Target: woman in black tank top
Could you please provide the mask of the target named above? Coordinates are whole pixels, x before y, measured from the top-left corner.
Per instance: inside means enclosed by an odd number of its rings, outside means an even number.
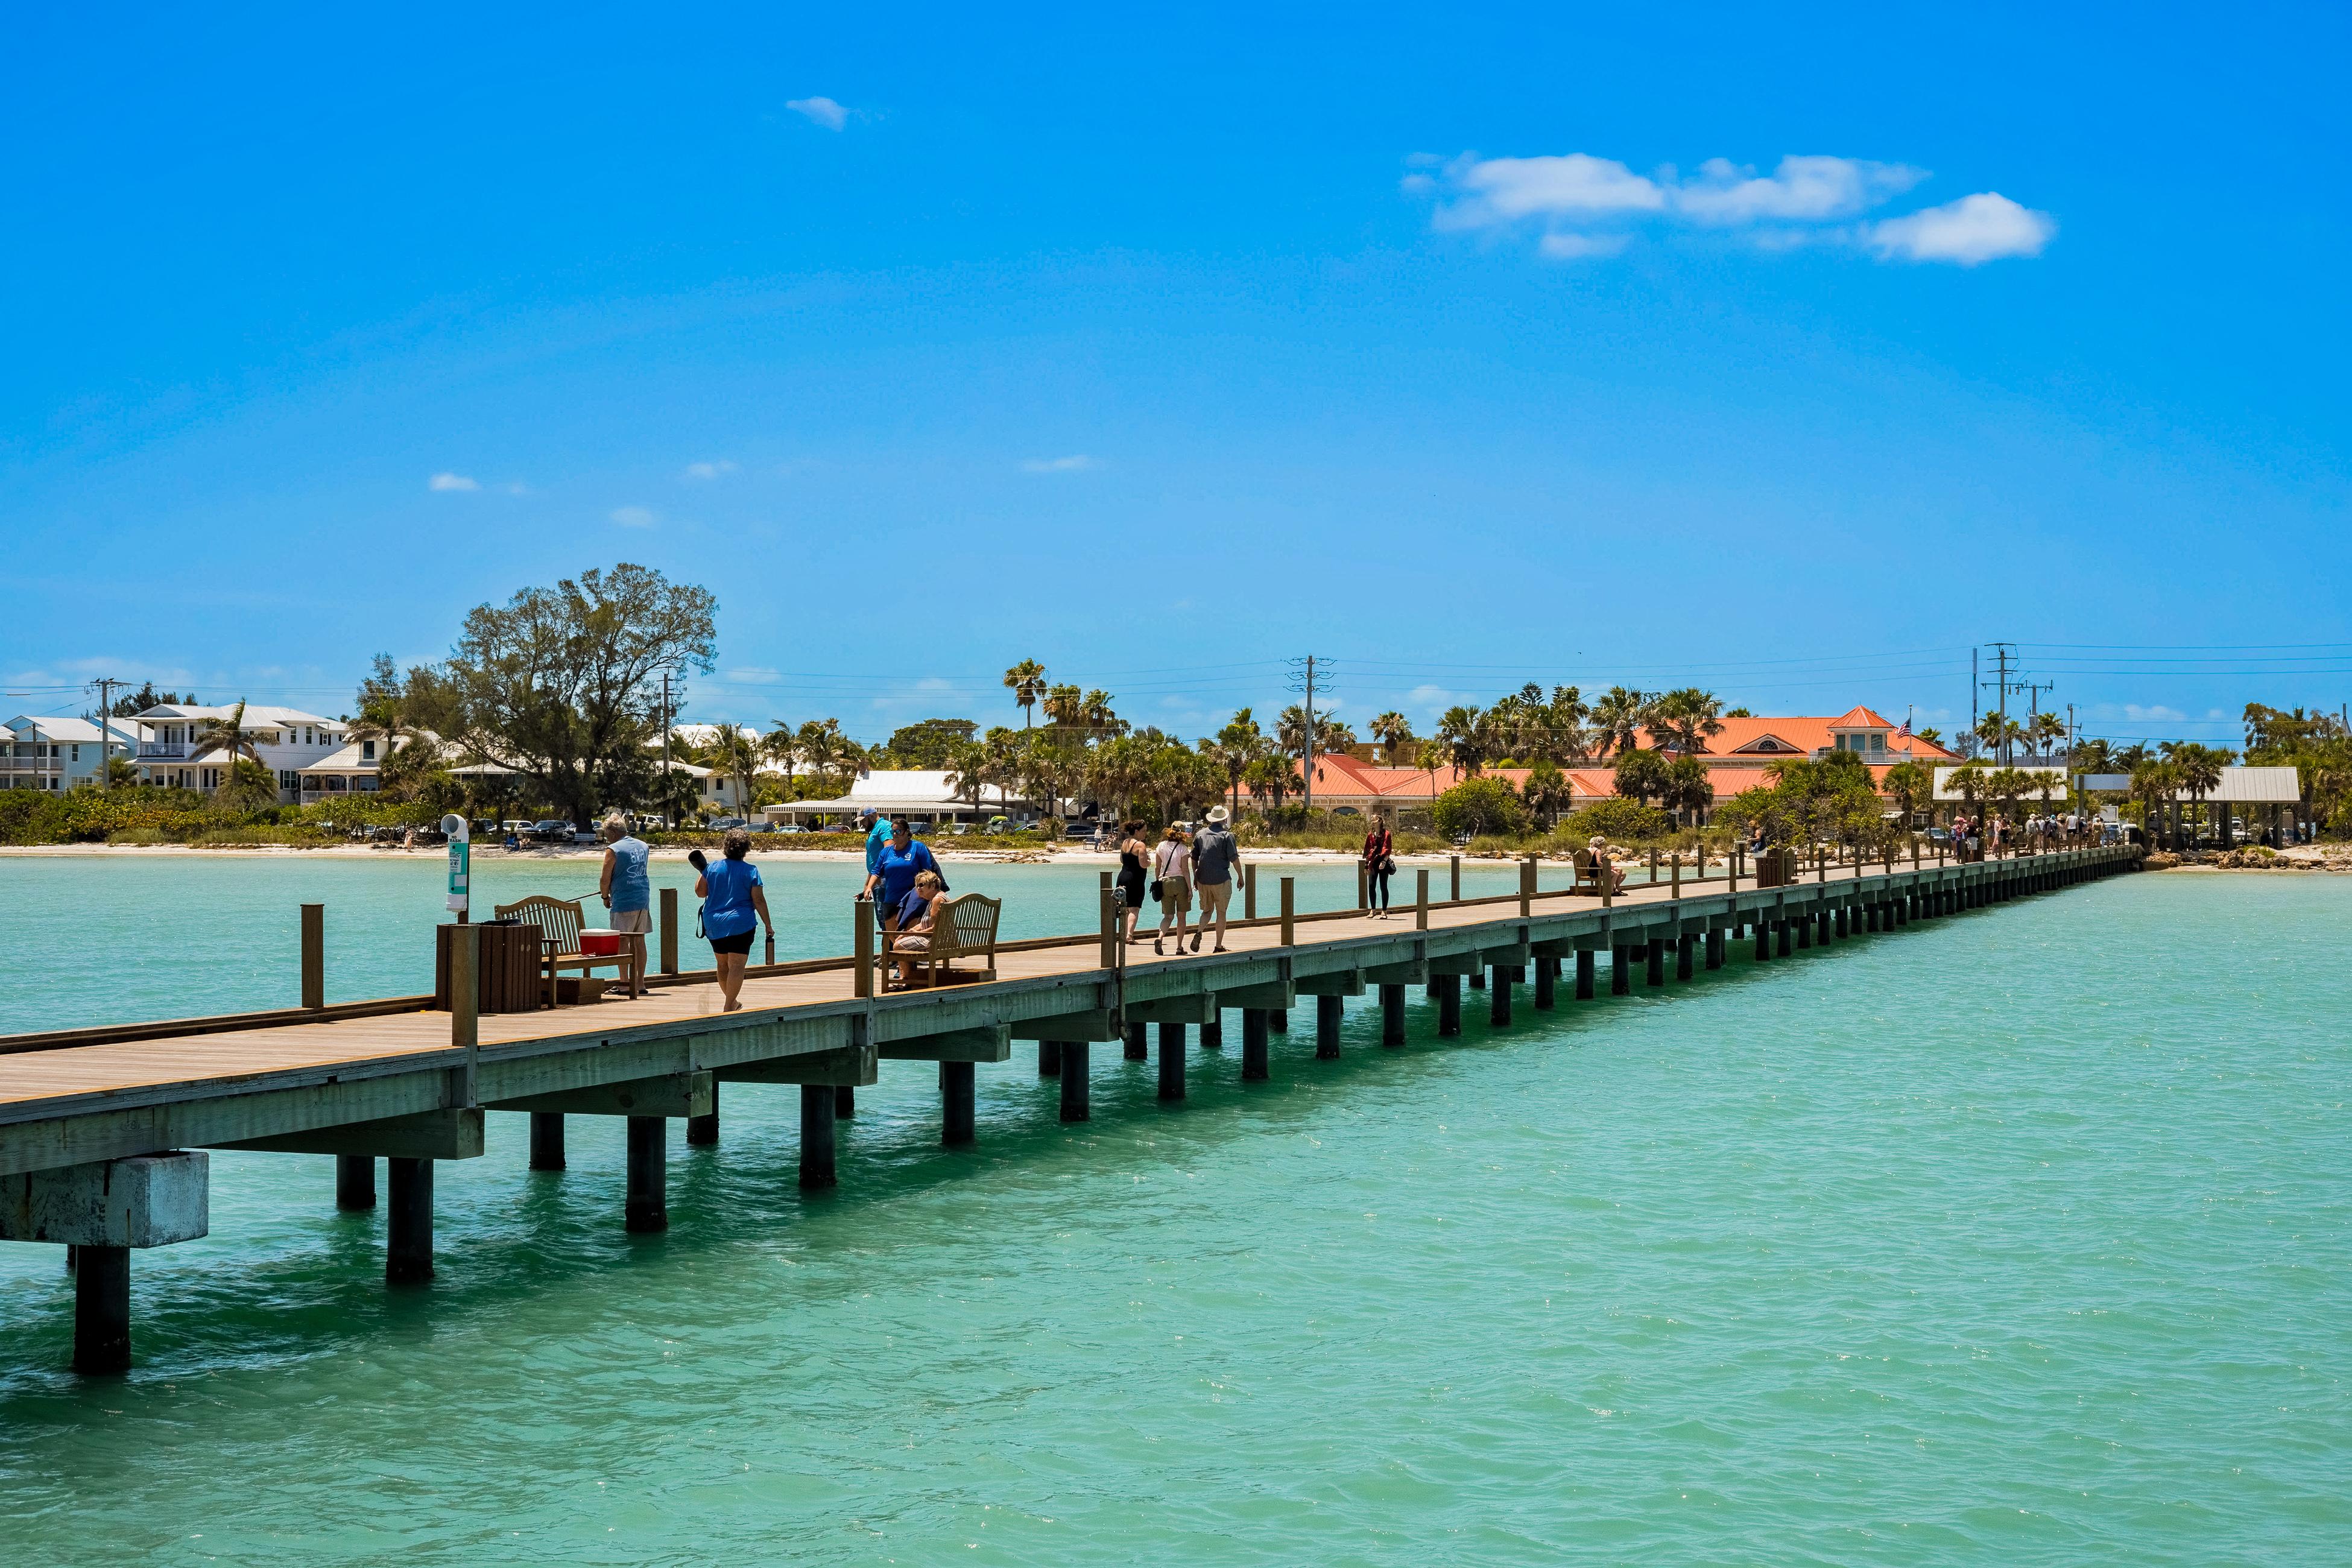
[[[1126,940],[1131,942],[1139,941],[1138,928],[1147,889],[1147,864],[1151,849],[1139,837],[1144,826],[1139,819],[1121,823],[1122,838],[1119,846],[1120,868],[1115,883],[1122,894],[1126,921]]]

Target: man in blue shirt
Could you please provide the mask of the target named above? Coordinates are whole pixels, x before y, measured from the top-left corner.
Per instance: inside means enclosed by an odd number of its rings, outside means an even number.
[[[866,868],[869,878],[874,874],[881,850],[888,844],[893,826],[888,819],[880,817],[873,807],[867,807],[860,813],[859,819],[866,833],[865,850]]]

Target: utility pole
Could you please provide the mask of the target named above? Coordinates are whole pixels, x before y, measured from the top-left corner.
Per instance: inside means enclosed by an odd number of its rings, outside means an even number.
[[[2013,761],[2012,746],[2005,734],[2008,728],[2007,697],[2013,687],[2021,690],[2026,689],[2021,682],[2012,681],[2010,674],[2014,644],[1997,642],[1991,645],[1997,651],[1997,681],[1993,684],[1997,685],[1997,712],[2002,722],[2000,726],[2003,735],[1996,760],[2006,765]],[[1976,701],[1972,696],[1972,713]],[[1976,660],[1972,654],[1972,669]]]
[[[662,777],[660,799],[662,806],[662,819],[665,828],[671,826],[669,805],[673,782],[670,753],[670,733],[673,726],[670,707],[670,673],[666,668],[662,675],[663,683]]]
[[[1328,660],[1319,661],[1316,655],[1290,661],[1301,673],[1296,678],[1303,682],[1304,702],[1302,710],[1304,719],[1303,762],[1303,798],[1305,810],[1310,816],[1312,812],[1314,765],[1318,737],[1315,702],[1318,662],[1328,665]]]
[[[1979,695],[1980,689],[1979,648],[1971,647],[1971,720],[1969,733],[1971,756],[1975,743],[1976,730],[1979,721]]]
[[[99,766],[101,793],[110,792],[110,693],[113,687],[126,683],[109,678],[101,678],[89,683],[100,690],[100,709],[101,741]]]

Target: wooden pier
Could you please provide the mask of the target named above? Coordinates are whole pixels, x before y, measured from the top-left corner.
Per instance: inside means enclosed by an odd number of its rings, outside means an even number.
[[[1536,863],[1524,861],[1517,895],[1432,901],[1427,870],[1411,873],[1417,896],[1378,921],[1359,910],[1295,913],[1287,878],[1280,879],[1279,911],[1234,926],[1224,952],[1159,957],[1116,941],[1108,888],[1099,932],[1000,945],[995,982],[874,994],[873,970],[852,957],[755,967],[742,988],[743,1011],[723,1015],[711,974],[657,974],[645,997],[526,1013],[474,1015],[466,947],[454,1011],[429,1011],[429,997],[322,1006],[313,921],[305,920],[305,1006],[264,1015],[0,1037],[0,1239],[68,1244],[77,1261],[75,1368],[110,1373],[131,1363],[129,1251],[205,1235],[211,1148],[337,1157],[336,1200],[345,1207],[374,1207],[376,1159],[386,1161],[386,1279],[398,1284],[431,1279],[434,1165],[483,1152],[486,1110],[530,1111],[531,1168],[562,1169],[566,1115],[626,1118],[625,1227],[663,1230],[668,1121],[686,1119],[690,1143],[718,1141],[720,1085],[792,1085],[801,1094],[800,1184],[833,1184],[835,1115],[889,1061],[935,1064],[946,1144],[972,1141],[976,1068],[1012,1060],[1014,1041],[1035,1042],[1038,1075],[1056,1079],[1063,1121],[1088,1118],[1092,1046],[1120,1042],[1127,1060],[1142,1059],[1156,1024],[1160,1099],[1185,1098],[1189,1029],[1222,1032],[1225,1011],[1241,1012],[1240,1079],[1264,1081],[1276,1069],[1269,1038],[1311,997],[1317,1059],[1337,1057],[1345,997],[1377,994],[1384,1046],[1405,1043],[1407,986],[1434,999],[1440,1037],[1462,1032],[1464,990],[1485,990],[1490,1025],[1508,1025],[1521,994],[1538,1011],[1556,1006],[1564,977],[1576,1002],[1594,1000],[1604,952],[1611,994],[1696,980],[1751,939],[1757,963],[2138,868],[2140,850],[2102,846],[1975,863],[1809,864],[1787,885],[1761,888],[1733,871],[1635,884],[1612,896],[1537,889]]]

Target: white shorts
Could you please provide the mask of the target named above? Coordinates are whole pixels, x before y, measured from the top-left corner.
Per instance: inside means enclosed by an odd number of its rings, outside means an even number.
[[[607,929],[628,933],[646,933],[652,931],[652,911],[648,909],[609,911],[609,924]]]

